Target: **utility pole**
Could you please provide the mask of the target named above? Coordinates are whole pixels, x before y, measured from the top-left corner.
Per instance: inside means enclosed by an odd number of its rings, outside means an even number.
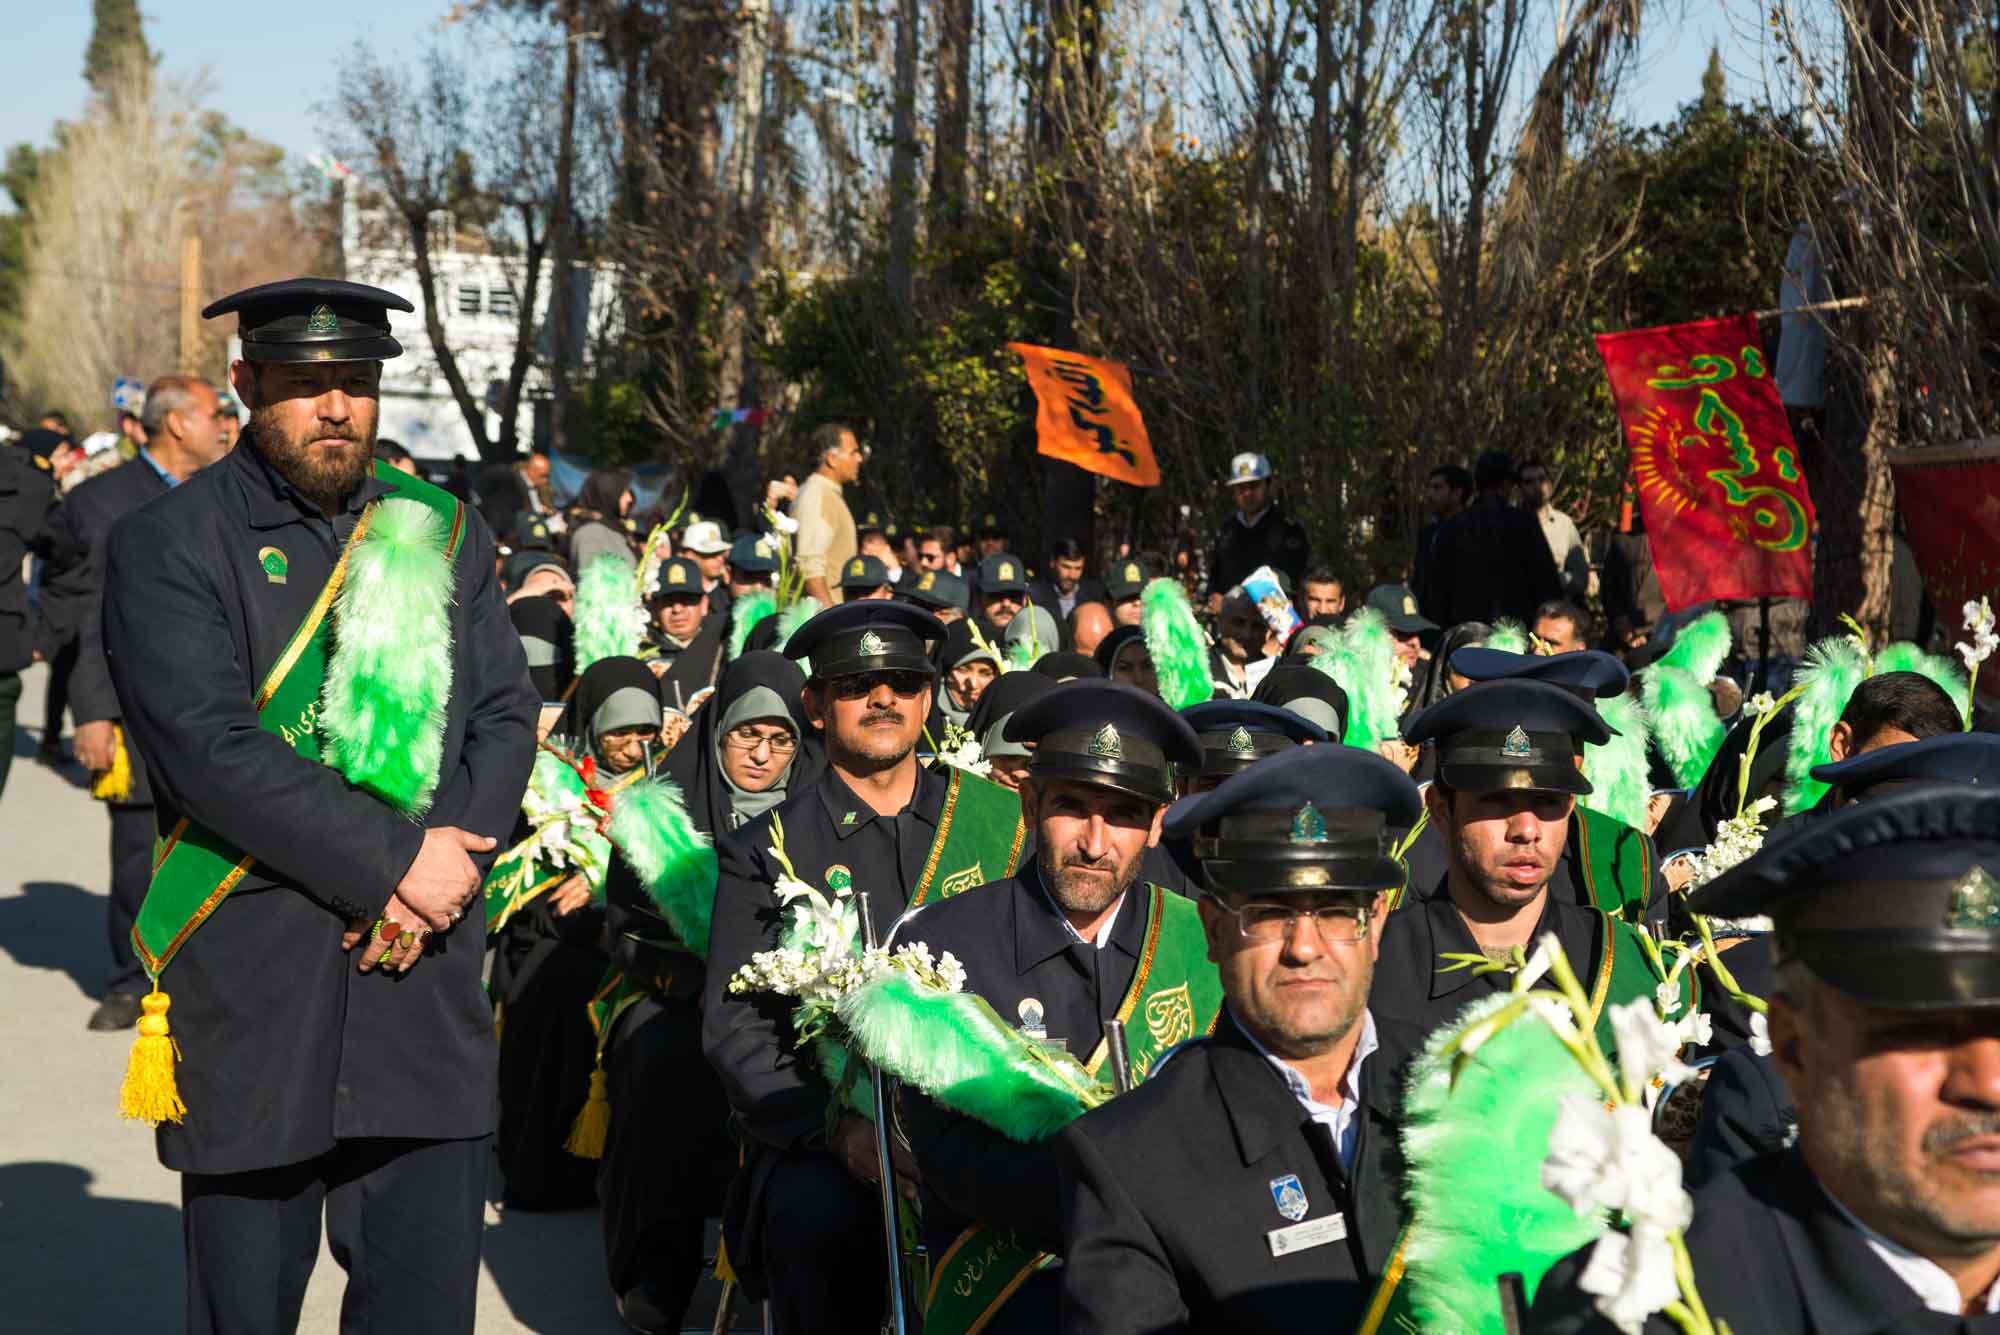
[[[190,377],[200,374],[201,296],[201,238],[190,230],[182,238],[180,252],[179,372]]]

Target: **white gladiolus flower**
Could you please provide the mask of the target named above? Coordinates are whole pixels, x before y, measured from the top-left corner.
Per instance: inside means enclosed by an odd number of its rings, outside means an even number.
[[[1555,932],[1545,932],[1536,940],[1534,948],[1522,970],[1518,974],[1514,985],[1517,992],[1529,990],[1548,973],[1552,966],[1554,958],[1561,953],[1561,944]]]
[[[1772,1045],[1769,1038],[1768,1016],[1762,1012],[1752,1012],[1750,1023],[1751,1032],[1749,1046],[1755,1055],[1768,1056],[1772,1051]]]
[[[1742,710],[1745,717],[1754,718],[1772,712],[1777,705],[1771,692],[1765,691],[1755,695],[1743,703]]]
[[[1960,641],[1955,646],[1971,677],[1976,678],[1981,664],[2000,648],[2000,634],[1996,634],[1996,618],[1988,597],[1982,596],[1976,603],[1969,601],[1962,606],[1963,627],[1972,637],[1970,642]]]
[[[1549,1153],[1542,1166],[1542,1185],[1582,1216],[1599,1210],[1623,1213],[1634,1225],[1648,1225],[1666,1231],[1685,1227],[1692,1217],[1692,1202],[1681,1184],[1680,1158],[1652,1133],[1649,1111],[1637,1105],[1620,1104],[1608,1110],[1596,1099],[1572,1094],[1564,1098],[1552,1133]]]
[[[1663,1231],[1636,1223],[1628,1236],[1615,1231],[1605,1233],[1594,1246],[1578,1282],[1581,1289],[1593,1296],[1595,1309],[1627,1335],[1640,1335],[1649,1317],[1680,1297],[1672,1250]]]
[[[1660,1014],[1670,1020],[1683,1005],[1682,990],[1678,981],[1667,981],[1656,985],[1655,1004]]]
[[[1651,1001],[1643,998],[1636,999],[1612,1008],[1609,1016],[1616,1039],[1619,1069],[1634,1087],[1644,1087],[1657,1076],[1674,1084],[1688,1077],[1689,1069],[1680,1063],[1676,1055],[1682,1041],[1677,1027],[1660,1021]]]
[[[1713,1034],[1712,1018],[1706,1013],[1694,1012],[1680,1020],[1677,1027],[1678,1033],[1683,1043],[1699,1046],[1705,1046],[1712,1042]]]
[[[1690,891],[1713,880],[1760,850],[1764,838],[1763,815],[1776,806],[1776,799],[1768,796],[1758,799],[1738,816],[1725,821],[1718,827],[1715,840],[1693,859],[1693,874],[1684,890]]]

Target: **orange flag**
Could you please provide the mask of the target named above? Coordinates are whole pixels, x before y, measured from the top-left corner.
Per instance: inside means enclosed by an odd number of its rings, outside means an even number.
[[[1066,351],[1012,342],[1006,346],[1020,355],[1038,402],[1038,452],[1134,486],[1159,486],[1161,477],[1140,412],[1133,397],[1130,373],[1123,364]]]

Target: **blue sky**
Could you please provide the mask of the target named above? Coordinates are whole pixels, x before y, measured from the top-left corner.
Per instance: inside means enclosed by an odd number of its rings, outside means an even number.
[[[333,4],[278,0],[160,0],[143,6],[150,40],[170,76],[190,76],[206,69],[210,104],[235,123],[301,158],[322,145],[312,108],[327,98],[334,69],[358,38],[383,52],[416,52],[438,32],[449,0],[348,0]],[[55,121],[78,114],[87,93],[80,68],[92,25],[87,0],[44,0],[32,22],[10,24],[5,60],[7,96],[0,101],[0,148],[21,141],[44,143]],[[1721,40],[1726,64],[1737,70],[1750,63],[1733,38],[1725,5],[1717,0],[1684,0],[1681,13],[1669,6],[1656,8],[1637,72],[1628,80],[1625,98],[1629,116],[1643,125],[1669,119],[1680,104],[1692,98],[1712,40]],[[1751,88],[1733,79],[1732,96],[1748,100]]]

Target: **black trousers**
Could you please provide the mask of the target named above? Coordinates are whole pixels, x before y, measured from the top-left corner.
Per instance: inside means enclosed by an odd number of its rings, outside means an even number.
[[[18,671],[0,671],[0,793],[4,791],[14,752],[16,732],[16,715],[22,691],[21,675]]]
[[[154,808],[149,804],[114,804],[110,806],[110,892],[107,905],[107,938],[112,966],[106,985],[106,992],[143,993],[150,990],[150,982],[132,947],[131,931],[149,885],[155,828]]]
[[[693,997],[638,1002],[621,1018],[604,1061],[612,1116],[598,1179],[608,1272],[614,1293],[623,1294],[647,1279],[677,1329],[702,1275],[705,1219],[718,1216],[737,1152],[727,1133],[728,1105],[719,1082],[701,1051],[701,1013]]]
[[[783,1335],[815,1335],[819,1332],[873,1332],[880,1326],[887,1299],[885,1249],[877,1188],[854,1179],[831,1152],[820,1149],[786,1151],[771,1172],[763,1193],[762,1258],[775,1329]]]
[[[341,1306],[340,1335],[472,1335],[474,1324],[486,1172],[491,1152],[490,1137],[451,1141],[368,1139],[343,1142],[327,1154],[299,1164],[227,1175],[182,1175],[188,1335],[285,1335],[296,1330],[307,1283],[318,1256],[322,1213],[330,1250],[349,1278]]]
[[[80,645],[78,637],[72,635],[49,661],[44,706],[44,732],[41,746],[45,749],[59,746],[63,730],[63,721],[68,708],[71,678],[78,660]]]

